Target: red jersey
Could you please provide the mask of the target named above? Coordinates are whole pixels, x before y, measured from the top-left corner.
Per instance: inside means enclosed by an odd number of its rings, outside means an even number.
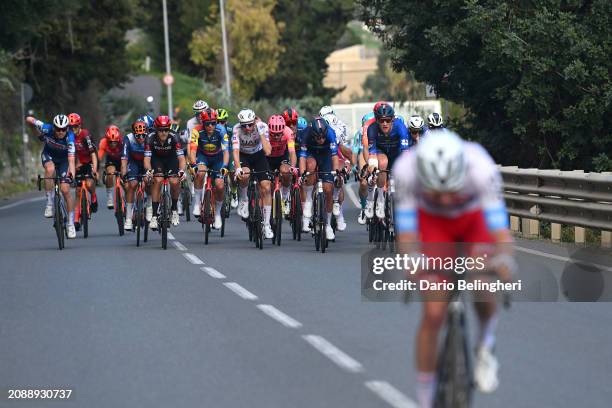
[[[78,135],[75,135],[75,140],[76,156],[79,164],[87,164],[92,163],[91,154],[96,152],[94,144],[92,143],[89,131],[86,129],[81,129]]]
[[[273,136],[273,132],[269,134],[269,140],[271,147],[271,152],[268,157],[274,158],[277,157],[281,157],[286,154],[287,149],[294,150],[294,146],[295,146],[293,133],[289,127],[285,127],[282,136],[278,139]]]
[[[101,161],[105,154],[107,155],[110,160],[120,161],[122,156],[123,148],[123,144],[121,140],[113,147],[111,146],[106,137],[104,137],[100,142],[99,146],[98,155],[98,159]]]

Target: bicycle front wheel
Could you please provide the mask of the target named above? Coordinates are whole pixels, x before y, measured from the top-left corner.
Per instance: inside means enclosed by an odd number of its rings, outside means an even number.
[[[84,238],[88,238],[88,229],[89,207],[87,197],[87,192],[81,189],[80,212],[80,219],[83,230],[83,234]]]
[[[282,224],[283,218],[282,209],[281,196],[280,191],[276,191],[274,197],[274,205],[273,209],[274,213],[273,215],[274,221],[274,236],[273,243],[276,243],[277,247],[281,245]]]
[[[54,227],[56,231],[56,234],[58,242],[58,246],[61,251],[64,246],[64,230],[63,232],[64,224],[63,215],[61,205],[61,198],[59,195],[59,191],[56,190],[54,202],[55,211],[54,214]]]
[[[117,222],[120,237],[124,235],[124,209],[121,188],[116,186],[115,191],[115,214]]]
[[[209,235],[211,228],[211,224],[212,220],[211,219],[213,215],[212,202],[212,194],[211,190],[206,190],[204,198],[204,208],[203,217],[205,225],[204,231],[205,233],[205,245],[207,245],[209,240]]]

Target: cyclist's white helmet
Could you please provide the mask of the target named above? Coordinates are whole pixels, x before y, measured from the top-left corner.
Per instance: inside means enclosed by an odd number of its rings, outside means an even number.
[[[253,123],[255,121],[256,117],[256,116],[253,110],[249,109],[242,109],[238,114],[238,119],[241,124]]]
[[[410,117],[408,124],[409,129],[415,129],[422,130],[424,126],[424,123],[423,118],[417,115],[414,115]]]
[[[200,100],[196,100],[192,106],[194,113],[199,113],[209,108],[209,106],[206,101]]]
[[[63,114],[59,114],[54,117],[53,121],[53,125],[58,128],[63,129],[69,126],[69,120],[67,116]]]
[[[324,106],[320,109],[319,116],[324,117],[330,114],[335,115],[335,113],[332,107],[330,106]]]
[[[443,123],[443,121],[442,116],[438,113],[434,112],[428,116],[428,124],[430,128],[437,128],[442,127]]]
[[[466,167],[464,151],[464,141],[455,133],[446,129],[437,129],[432,131],[430,136],[422,140],[418,145],[416,149],[417,171],[419,179],[425,189],[440,192],[455,192],[460,190],[464,184],[466,172]]]
[[[330,125],[334,125],[338,124],[338,119],[336,115],[332,113],[329,113],[323,116],[323,117]]]

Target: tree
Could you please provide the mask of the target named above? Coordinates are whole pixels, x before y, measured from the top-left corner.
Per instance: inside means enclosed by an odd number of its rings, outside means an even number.
[[[370,28],[376,32],[390,51],[395,70],[414,71],[417,80],[432,84],[441,97],[464,104],[469,111],[467,119],[471,137],[483,142],[500,163],[527,166],[592,169],[595,165],[600,170],[611,162],[606,155],[612,148],[610,129],[612,94],[610,75],[612,65],[612,4],[609,0],[575,1],[548,0],[536,2],[515,1],[509,2],[467,0],[451,0],[437,3],[431,7],[423,7],[422,2],[401,0],[361,0],[362,16]]]
[[[345,31],[347,23],[353,16],[354,2],[350,0],[279,0],[272,14],[276,21],[284,23],[280,44],[283,49],[277,71],[273,81],[269,81],[261,85],[257,92],[257,97],[282,97],[301,98],[307,95],[319,96],[329,99],[337,93],[336,89],[323,87],[323,78],[328,67],[325,60],[332,51],[336,49],[336,43]]]
[[[282,48],[279,44],[279,27],[272,17],[271,12],[275,4],[275,0],[229,0],[226,4],[227,11],[226,16],[229,21],[228,40],[230,44],[230,59],[232,74],[232,91],[241,98],[248,99],[253,96],[256,88],[275,73]],[[209,73],[213,73],[218,79],[222,78],[223,57],[220,21],[218,17],[219,8],[214,5],[211,9],[210,24],[204,29],[195,31],[189,46],[192,61],[201,66]]]

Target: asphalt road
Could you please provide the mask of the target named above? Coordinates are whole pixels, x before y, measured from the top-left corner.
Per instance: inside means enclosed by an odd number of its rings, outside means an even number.
[[[95,214],[88,239],[67,240],[65,251],[58,250],[50,220],[42,218],[42,200],[1,204],[0,218],[0,406],[62,407],[413,407],[415,376],[413,365],[414,335],[421,311],[418,304],[363,302],[360,293],[360,255],[368,248],[366,231],[356,223],[356,208],[347,200],[348,227],[325,254],[316,253],[311,239],[292,242],[287,223],[281,249],[266,241],[262,252],[249,243],[243,223],[232,214],[223,240],[215,232],[206,248],[199,223],[183,223],[172,231],[173,238],[167,251],[161,250],[158,233],[139,249],[132,233],[119,238],[111,211],[103,208]],[[500,363],[500,389],[491,395],[476,395],[475,407],[607,407],[611,406],[610,368],[612,364],[612,308],[609,303],[517,303],[502,313],[498,330],[497,352]],[[518,241],[520,247],[553,254],[553,258],[523,251],[518,258],[521,270],[564,269],[559,247],[534,241]],[[16,402],[7,400],[7,389],[72,388],[72,399],[62,402]],[[104,191],[99,189],[100,201],[104,202]]]

